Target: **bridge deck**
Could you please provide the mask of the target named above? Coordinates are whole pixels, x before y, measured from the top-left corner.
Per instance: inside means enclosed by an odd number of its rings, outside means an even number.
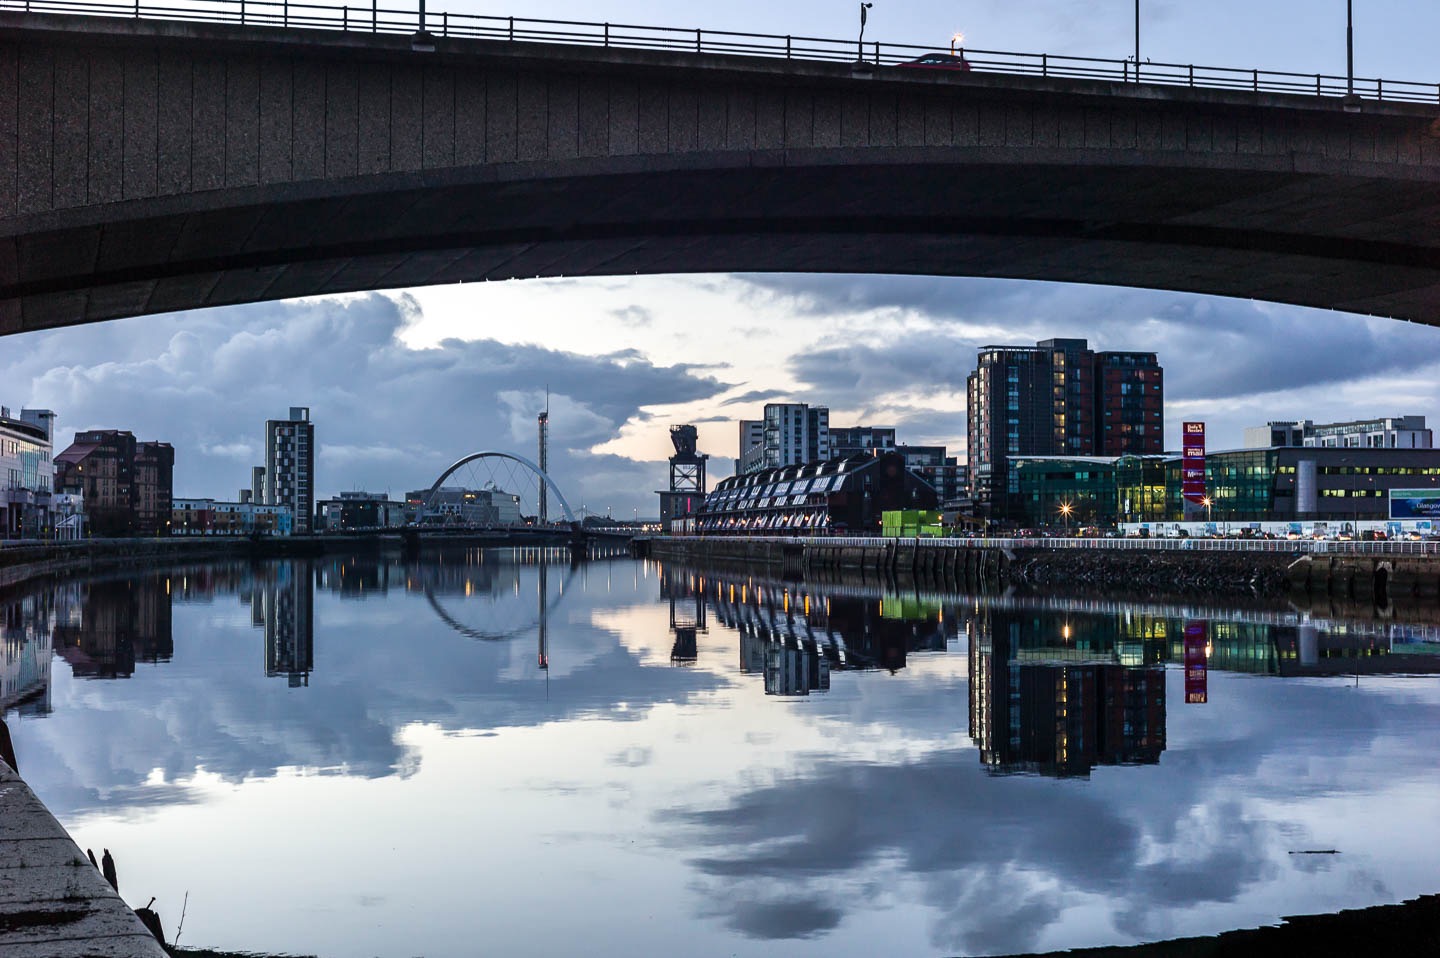
[[[0,335],[126,316],[300,296],[517,277],[756,271],[901,273],[1059,280],[1236,296],[1440,323],[1440,112],[1434,102],[1342,102],[1341,97],[1228,86],[1209,89],[983,70],[961,74],[849,63],[450,36],[425,53],[397,34],[28,14],[0,8],[0,185],[0,282]]]

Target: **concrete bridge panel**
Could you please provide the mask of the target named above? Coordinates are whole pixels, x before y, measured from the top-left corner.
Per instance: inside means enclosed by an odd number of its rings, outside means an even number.
[[[291,65],[288,60],[268,58],[259,64],[257,144],[257,175],[259,184],[287,183],[293,176],[292,168],[293,106],[294,91]]]
[[[71,208],[86,205],[89,189],[89,121],[90,63],[78,50],[61,48],[50,59],[49,84],[32,88],[32,94],[21,106],[21,115],[37,110],[33,98],[51,94],[54,105],[43,132],[36,130],[36,137],[44,136],[49,139],[46,152],[52,165],[51,180],[44,192],[46,199],[31,209]],[[40,64],[35,64],[38,73],[45,73]]]
[[[90,205],[115,202],[123,198],[123,147],[124,141],[123,62],[119,51],[106,51],[90,59],[88,107],[88,146],[89,150],[86,203]]]
[[[259,158],[260,98],[259,65],[255,60],[234,58],[227,62],[226,77],[224,161],[226,187],[254,186],[259,183]]]
[[[157,159],[158,147],[158,77],[156,55],[153,50],[127,50],[124,55],[122,88],[123,100],[122,108],[124,155],[122,170],[122,192],[124,200],[155,196],[158,179]]]
[[[780,90],[762,89],[755,94],[755,149],[760,150],[779,150],[785,147],[786,121],[786,93]]]
[[[725,148],[728,151],[750,151],[756,147],[756,107],[754,90],[747,88],[730,89],[727,94],[727,118]]]
[[[16,210],[19,169],[18,111],[19,93],[18,87],[19,73],[18,50],[15,44],[0,42],[0,218],[15,216]]]
[[[357,86],[357,129],[356,138],[357,172],[360,176],[388,172],[391,168],[391,76],[389,70],[366,69],[359,72]]]
[[[723,151],[728,138],[728,102],[724,91],[702,88],[698,93],[698,135],[697,150],[704,152]]]
[[[359,68],[355,64],[331,62],[326,65],[325,76],[324,167],[324,175],[328,180],[354,176],[358,173],[358,130]]]
[[[668,138],[667,148],[663,151],[672,154],[694,153],[699,147],[699,96],[694,88],[685,84],[677,84],[664,90],[668,103],[668,114],[665,125]],[[560,159],[562,155],[552,150],[549,158]]]
[[[157,65],[157,194],[166,196],[180,194],[190,189],[192,167],[193,127],[193,66],[189,57],[172,51],[161,51]]]
[[[456,165],[455,134],[459,119],[456,112],[455,79],[451,71],[441,67],[431,66],[424,69],[422,93],[424,105],[422,137],[422,165],[424,169],[448,168]]]
[[[669,152],[670,135],[669,92],[667,86],[657,83],[642,83],[637,91],[636,135],[637,153],[663,155]]]
[[[506,72],[486,73],[486,160],[488,164],[514,162],[517,158],[517,111],[518,79],[515,74]]]
[[[463,167],[479,165],[485,162],[486,150],[487,102],[484,73],[466,71],[458,74],[455,81],[456,125],[455,135],[456,149],[456,164]]]
[[[288,180],[296,182],[323,178],[326,161],[325,127],[326,109],[326,63],[295,59],[289,65],[290,100],[288,105],[290,138],[288,153],[288,163],[291,171]],[[264,165],[272,170],[282,164],[286,151],[282,150]],[[276,104],[280,110],[286,109],[286,104],[282,101]]]
[[[189,183],[184,192],[197,192],[221,189],[225,186],[226,128],[226,61],[220,57],[194,57],[191,62],[191,157]]]
[[[423,113],[424,103],[423,74],[417,69],[391,68],[390,131],[390,171],[395,172],[417,171],[422,168],[424,141]]]
[[[544,76],[530,72],[523,72],[518,75],[516,90],[516,158],[521,161],[543,160],[547,157],[548,143],[547,116],[549,95],[548,84]]]

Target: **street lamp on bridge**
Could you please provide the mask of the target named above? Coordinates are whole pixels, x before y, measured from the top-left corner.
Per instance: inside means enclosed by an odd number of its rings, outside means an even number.
[[[1357,111],[1360,107],[1360,101],[1354,91],[1353,23],[1353,0],[1347,0],[1347,34],[1346,39],[1347,61],[1347,92],[1342,102],[1343,108],[1347,111]]]
[[[418,29],[412,36],[412,51],[425,53],[434,52],[436,48],[435,37],[426,30],[426,0],[418,0]]]
[[[1062,517],[1065,531],[1068,538],[1069,528],[1069,519],[1073,510],[1072,504],[1068,502],[1062,502],[1059,507],[1059,512]]]

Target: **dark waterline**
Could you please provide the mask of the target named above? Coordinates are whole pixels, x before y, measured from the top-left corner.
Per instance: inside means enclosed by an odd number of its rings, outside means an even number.
[[[1434,735],[1440,725],[1439,628],[1422,615],[1405,624],[1275,606],[1233,609],[1074,599],[925,595],[867,583],[797,584],[622,560],[572,566],[540,553],[465,553],[418,565],[372,558],[212,565],[62,583],[3,600],[3,703],[26,779],[82,846],[109,847],[123,866],[121,892],[135,905],[151,897],[172,931],[189,894],[181,945],[319,955],[619,954],[994,954],[1159,940],[1269,924],[1284,916],[1395,902],[1437,890],[1430,853],[1440,826]]]

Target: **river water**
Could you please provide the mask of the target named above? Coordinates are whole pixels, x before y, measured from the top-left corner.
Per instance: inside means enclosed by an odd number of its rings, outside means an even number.
[[[940,596],[857,582],[803,584],[615,558],[578,565],[541,552],[470,551],[415,565],[376,556],[198,566],[63,582],[3,599],[5,708],[22,775],[83,847],[111,850],[129,903],[154,906],[182,946],[319,956],[996,954],[1157,940],[1275,923],[1280,917],[1395,902],[1440,890],[1433,854],[1439,842],[1440,627],[1277,606],[1169,605],[1066,598]]]

